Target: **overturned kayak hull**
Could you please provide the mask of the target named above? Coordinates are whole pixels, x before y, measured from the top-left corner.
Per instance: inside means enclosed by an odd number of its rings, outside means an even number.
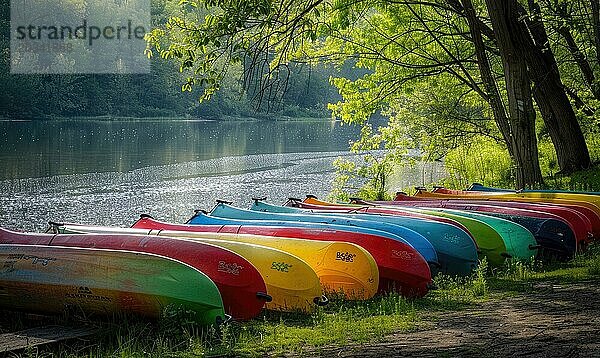
[[[268,226],[232,225],[193,225],[168,223],[155,220],[144,215],[131,227],[140,229],[155,230],[186,231],[202,233],[207,232],[214,232],[215,228],[224,233],[245,234],[278,237],[294,238],[323,241],[340,241],[353,243],[363,248],[371,254],[375,261],[379,272],[379,283],[378,292],[383,293],[393,290],[410,297],[420,297],[426,294],[431,280],[431,275],[429,267],[423,258],[410,245],[384,237],[370,234],[324,228]]]
[[[541,193],[564,194],[573,194],[596,195],[600,195],[600,192],[582,191],[577,191],[555,190],[539,190],[523,189],[518,192],[531,193]],[[485,186],[477,183],[473,183],[466,191],[487,192],[494,192],[513,193],[517,193],[516,190],[491,187]]]
[[[520,201],[515,201],[505,200],[503,201],[486,198],[474,198],[446,199],[426,198],[410,196],[401,193],[397,193],[394,201],[382,201],[371,202],[376,205],[411,206],[418,206],[422,203],[438,203],[438,205],[444,205],[448,204],[457,205],[481,205],[530,210],[555,215],[563,219],[569,224],[576,234],[578,238],[588,237],[588,242],[592,239],[596,232],[600,231],[600,220],[594,212],[586,208],[577,206],[567,205],[559,205],[551,203],[539,203]]]
[[[212,211],[210,216],[230,219],[253,220],[276,220],[292,222],[326,223],[345,226],[349,228],[358,227],[373,229],[388,233],[393,238],[399,237],[409,243],[425,258],[427,262],[436,267],[439,267],[439,261],[433,245],[426,238],[414,231],[398,225],[383,223],[372,222],[366,220],[342,218],[333,216],[317,215],[288,214],[266,213],[242,209],[219,203]],[[194,223],[196,218],[192,218],[189,223]]]
[[[0,243],[12,243],[72,247],[95,248],[146,253],[164,256],[183,262],[197,269],[207,275],[217,286],[221,294],[226,313],[238,320],[250,319],[258,315],[269,298],[266,294],[266,287],[261,275],[252,264],[242,257],[231,251],[212,245],[182,242],[178,240],[164,239],[148,236],[128,235],[109,233],[105,235],[77,235],[23,234],[2,230],[0,234]],[[225,270],[221,267],[235,267],[237,270]]]
[[[572,258],[576,254],[578,243],[580,247],[587,245],[589,237],[584,229],[576,232],[580,235],[577,239],[575,232],[568,222],[554,214],[531,210],[498,206],[478,204],[467,204],[455,201],[451,202],[445,201],[414,201],[412,202],[398,202],[403,203],[408,207],[427,208],[439,208],[459,210],[478,213],[501,218],[517,223],[528,229],[534,236],[540,248],[540,254],[542,258],[547,258],[565,260]]]
[[[0,244],[0,307],[49,314],[60,314],[65,312],[104,315],[119,313],[130,313],[158,319],[166,309],[184,310],[192,313],[192,318],[198,323],[208,325],[218,324],[226,319],[220,294],[216,286],[206,275],[186,264],[161,256],[136,252],[54,246],[34,245]]]
[[[466,198],[470,199],[481,198],[487,198],[495,200],[503,200],[546,203],[551,203],[561,205],[586,207],[600,217],[600,197],[591,195],[575,194],[530,193],[488,193],[464,191],[437,188],[433,193],[422,189],[418,190],[415,196],[429,198]]]
[[[183,232],[175,232],[153,231],[142,229],[104,227],[98,226],[72,225],[63,225],[59,229],[64,232],[107,235],[114,234],[140,235],[142,237],[153,237],[159,240],[169,239],[178,241],[208,244],[226,249],[239,255],[251,263],[258,271],[265,282],[267,293],[272,300],[265,305],[267,309],[283,311],[298,311],[306,313],[312,313],[318,304],[325,302],[319,279],[315,272],[307,263],[296,256],[283,251],[268,247],[248,243],[213,239],[202,237],[190,237],[189,233]],[[230,271],[230,267],[218,267],[224,271]]]
[[[338,211],[322,211],[314,212],[309,210],[291,207],[284,207],[273,205],[256,200],[252,207],[252,210],[268,212],[285,212],[300,213],[320,215],[338,216],[346,218],[353,218],[378,222],[383,222],[401,225],[417,232],[429,240],[435,248],[440,264],[440,272],[451,275],[470,275],[477,265],[478,259],[476,246],[472,239],[467,233],[460,229],[451,225],[430,220],[420,219],[409,217],[395,216],[379,214],[348,212],[342,213]]]
[[[524,194],[507,194],[499,193],[499,195],[473,195],[451,194],[434,193],[421,190],[416,193],[415,198],[422,198],[426,200],[436,199],[439,200],[447,199],[468,200],[486,200],[518,202],[545,204],[549,204],[563,206],[585,213],[594,226],[593,233],[595,237],[600,237],[600,207],[590,202],[580,201],[568,199],[553,199],[547,198],[525,197]]]
[[[468,229],[469,232],[475,240],[482,256],[486,258],[489,263],[493,266],[502,266],[508,255],[504,242],[499,234],[491,227],[481,221],[450,213],[420,211],[423,213],[444,217],[458,222]],[[304,201],[305,203],[319,205],[344,206],[340,204],[331,203],[319,200],[313,197],[308,197]],[[393,215],[394,206],[386,207],[382,207],[390,209],[389,213]]]

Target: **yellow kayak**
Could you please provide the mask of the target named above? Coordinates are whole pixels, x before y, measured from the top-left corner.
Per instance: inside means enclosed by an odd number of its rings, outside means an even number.
[[[350,243],[333,241],[318,241],[290,238],[273,237],[245,234],[210,233],[178,231],[165,231],[153,230],[149,234],[162,236],[196,238],[232,241],[259,245],[281,250],[296,256],[305,261],[316,273],[325,292],[343,294],[346,299],[367,299],[372,297],[377,293],[379,282],[379,272],[375,261],[371,254],[358,245]]]
[[[302,201],[307,204],[326,206],[351,206],[364,207],[365,205],[344,204],[339,204],[337,203],[320,200],[313,196],[308,196]]]
[[[324,297],[319,279],[315,272],[305,261],[294,255],[278,249],[243,242],[229,241],[221,239],[210,239],[207,234],[196,238],[190,238],[189,232],[170,232],[174,234],[182,233],[175,238],[187,240],[202,242],[225,248],[241,256],[254,265],[264,279],[268,294],[272,297],[272,301],[265,304],[266,309],[285,311],[299,311],[309,313],[314,311],[317,305],[325,304],[328,300]],[[69,225],[62,225],[58,228],[60,233],[114,234],[123,235],[153,235],[175,237],[172,235],[166,235],[166,231],[138,229],[101,227],[97,226]]]
[[[314,270],[304,261],[296,256],[281,250],[254,244],[216,239],[179,237],[183,239],[208,243],[228,249],[243,257],[253,264],[263,277],[267,289],[267,293],[272,296],[272,301],[267,303],[265,307],[272,310],[313,312],[317,304],[326,303],[318,277]],[[159,236],[166,236],[162,232]]]

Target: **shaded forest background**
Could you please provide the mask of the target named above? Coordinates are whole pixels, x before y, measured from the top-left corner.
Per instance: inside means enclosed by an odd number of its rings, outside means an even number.
[[[0,0],[0,46],[1,50],[0,73],[0,117],[15,118],[90,117],[182,117],[220,119],[230,116],[241,117],[277,118],[282,116],[295,117],[330,117],[326,104],[340,99],[337,89],[328,83],[331,75],[339,76],[341,70],[323,66],[314,67],[297,64],[289,66],[289,73],[279,95],[262,102],[254,100],[258,90],[251,84],[245,87],[242,66],[236,71],[231,71],[223,81],[219,92],[209,101],[198,102],[203,90],[195,88],[190,92],[182,92],[181,85],[186,78],[179,72],[179,64],[155,58],[151,59],[151,72],[147,74],[98,74],[10,75],[10,0]],[[152,1],[152,26],[162,26],[177,6],[177,1]]]

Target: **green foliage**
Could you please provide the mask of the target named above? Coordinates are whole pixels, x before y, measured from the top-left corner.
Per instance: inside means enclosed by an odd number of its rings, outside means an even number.
[[[453,188],[464,188],[475,182],[481,183],[484,185],[493,185],[501,187],[514,187],[512,163],[505,147],[495,142],[479,138],[453,149],[449,151],[444,159],[444,162],[448,175],[440,184]]]
[[[530,279],[535,276],[535,271],[540,269],[542,267],[540,263],[534,260],[524,261],[520,260],[510,259],[511,260],[506,260],[504,266],[497,272],[496,276],[500,278],[515,281],[525,281]]]
[[[348,201],[350,197],[348,189],[355,190],[354,195],[369,200],[389,200],[390,198],[386,184],[386,179],[390,176],[391,165],[386,157],[378,158],[370,153],[361,158],[365,162],[361,165],[357,165],[354,161],[338,158],[334,163],[337,172],[334,181],[333,189],[330,198],[337,200]],[[350,186],[351,182],[359,186]]]
[[[596,256],[589,259],[587,266],[588,274],[591,276],[600,276],[600,257]]]
[[[304,39],[315,39],[318,30],[317,21],[324,6],[320,1],[278,3],[264,0],[257,0],[237,2],[221,1],[181,0],[179,13],[171,15],[163,28],[154,28],[146,37],[148,44],[146,52],[150,58],[156,53],[163,59],[174,59],[179,65],[179,70],[187,76],[181,90],[190,91],[196,86],[202,89],[201,100],[210,99],[221,87],[221,83],[231,68],[250,65],[252,68],[243,68],[249,76],[258,76],[263,91],[262,83],[275,84],[267,89],[280,92],[280,64],[286,72],[291,53],[297,49]],[[296,32],[295,36],[286,37],[290,32]]]
[[[370,135],[372,129],[368,124],[362,127],[361,139],[352,145],[352,151],[363,153],[359,159],[350,159],[338,158],[333,164],[336,169],[336,175],[334,179],[332,192],[329,199],[347,201],[351,195],[370,200],[391,200],[389,182],[390,177],[398,166],[409,163],[412,159],[406,156],[404,151],[400,149],[392,150],[379,150],[378,147],[387,143],[380,138],[386,136],[380,127],[380,135]]]

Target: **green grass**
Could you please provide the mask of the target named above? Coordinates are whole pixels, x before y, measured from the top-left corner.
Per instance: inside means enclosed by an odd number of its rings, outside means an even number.
[[[186,357],[207,356],[259,356],[312,351],[318,353],[321,347],[383,341],[392,333],[414,331],[436,319],[445,312],[459,311],[489,299],[496,299],[534,290],[536,283],[549,281],[563,283],[600,279],[600,248],[592,246],[586,254],[576,257],[572,262],[544,266],[536,262],[510,262],[501,269],[490,270],[484,260],[472,277],[462,278],[440,275],[435,278],[436,289],[430,292],[425,298],[410,300],[393,293],[364,301],[349,301],[341,299],[333,299],[328,306],[320,308],[311,315],[291,313],[264,312],[260,318],[247,322],[235,322],[225,325],[219,330],[212,328],[202,329],[191,324],[181,315],[176,312],[169,312],[159,323],[122,318],[103,323],[105,328],[101,334],[90,341],[69,342],[22,352],[23,357]],[[7,321],[0,320],[0,330],[21,329],[31,323],[22,315],[12,314]]]
[[[565,283],[574,283],[583,281],[600,280],[600,246],[592,245],[587,252],[578,256],[569,262],[544,265],[538,262],[512,262],[488,278],[488,282],[492,290],[505,293],[526,291],[533,290],[533,286],[537,283],[542,282]]]

